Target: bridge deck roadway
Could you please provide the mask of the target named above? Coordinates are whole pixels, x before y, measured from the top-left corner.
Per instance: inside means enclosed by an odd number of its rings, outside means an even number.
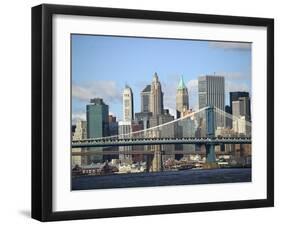
[[[149,145],[180,144],[211,144],[215,145],[224,144],[251,144],[251,139],[249,138],[221,138],[223,139],[215,138],[212,139],[208,138],[198,138],[188,139],[184,138],[180,139],[170,139],[166,138],[158,139],[149,138],[147,139],[129,139],[107,140],[97,140],[99,141],[91,140],[84,140],[80,142],[78,141],[73,141],[72,146],[72,148],[87,147],[95,147],[116,146],[121,146],[142,145]]]
[[[132,150],[130,151],[86,151],[80,152],[76,151],[72,151],[72,156],[80,156],[97,155],[153,155],[156,153],[153,151],[148,151],[136,150]],[[206,152],[201,152],[186,153],[182,151],[170,151],[172,152],[166,151],[161,151],[161,154],[164,155],[173,155],[177,154],[190,155],[197,155],[205,156],[206,154]],[[215,154],[220,155],[226,155],[230,153],[228,152],[218,152]],[[75,150],[74,148],[73,150]]]

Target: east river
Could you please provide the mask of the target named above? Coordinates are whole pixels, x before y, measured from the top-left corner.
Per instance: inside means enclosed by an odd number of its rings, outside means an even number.
[[[211,169],[189,170],[164,172],[148,173],[138,173],[98,176],[80,176],[72,178],[72,190],[102,189],[111,188],[143,187],[159,186],[176,185],[188,185],[203,184],[226,183],[247,182],[251,182],[251,168],[231,168],[229,169]]]

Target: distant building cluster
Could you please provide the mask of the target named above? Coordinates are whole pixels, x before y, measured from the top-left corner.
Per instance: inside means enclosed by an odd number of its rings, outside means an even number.
[[[140,94],[141,101],[140,112],[134,112],[134,94],[132,89],[126,84],[122,94],[122,110],[123,116],[121,121],[117,121],[115,116],[109,114],[109,106],[104,102],[102,98],[93,98],[86,106],[86,121],[79,120],[73,130],[73,140],[79,140],[89,138],[99,138],[119,135],[118,138],[125,138],[126,134],[131,134],[137,131],[143,130],[163,124],[185,116],[193,112],[190,108],[188,90],[181,76],[176,91],[176,101],[175,105],[176,115],[174,116],[170,114],[169,110],[164,108],[164,95],[159,77],[156,72],[153,76],[151,84],[147,84],[143,89]],[[230,115],[232,117],[224,117],[220,114],[216,115],[216,136],[232,136],[236,134],[245,134],[250,132],[247,126],[247,122],[251,121],[250,97],[248,92],[230,92],[230,101],[229,105],[225,106],[225,77],[216,75],[207,75],[198,77],[198,98],[199,110],[207,106],[213,106]],[[87,150],[92,150],[101,155],[96,154],[92,156],[75,156],[72,160],[72,165],[77,165],[108,161],[115,158],[125,162],[140,162],[144,161],[148,162],[150,157],[139,154],[133,155],[128,153],[136,148],[144,150],[152,150],[155,154],[150,166],[146,166],[153,171],[158,171],[159,161],[164,161],[171,158],[179,159],[183,157],[185,152],[195,152],[202,149],[201,146],[189,144],[179,144],[177,145],[147,145],[140,147],[129,146],[115,147],[111,147],[110,150],[119,150],[121,154],[114,156],[103,155],[102,153],[107,150],[107,147],[96,148],[87,148]],[[199,119],[197,123],[191,119],[182,124],[178,124],[172,129],[159,132],[168,137],[187,137],[196,136],[201,137],[204,133],[204,119]],[[252,147],[245,145],[231,145],[229,144],[222,147],[218,147],[220,151],[238,151],[244,154],[250,154]],[[161,151],[167,151],[163,160],[157,155]],[[172,154],[176,150],[182,150],[182,154]],[[150,136],[156,136],[160,134],[147,135]],[[83,147],[79,151],[84,152]]]

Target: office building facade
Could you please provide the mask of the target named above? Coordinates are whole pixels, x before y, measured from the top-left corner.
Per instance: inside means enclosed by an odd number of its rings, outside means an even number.
[[[200,76],[198,80],[198,87],[199,109],[203,108],[207,106],[213,106],[218,108],[224,111],[225,105],[225,81],[223,76],[213,76],[208,75],[204,76]]]
[[[101,98],[93,98],[95,99],[91,99],[90,103],[86,107],[87,127],[87,137],[90,138],[94,138],[105,137],[109,135],[108,120],[109,114],[109,110],[108,105],[105,104]]]
[[[142,90],[141,95],[141,112],[151,112],[150,107],[151,90],[151,85],[148,85]]]
[[[235,101],[239,101],[237,100],[241,97],[249,97],[249,92],[239,91],[235,91],[237,92],[230,92],[229,95],[230,100],[229,98],[230,109],[231,115],[232,113],[233,108],[232,106],[232,102]]]
[[[109,136],[109,125],[108,121],[109,117],[109,107],[103,101],[103,99],[99,98],[95,98],[90,100],[90,104],[86,105],[87,128],[87,138],[98,138],[105,137]],[[103,160],[103,149],[102,147],[98,148],[94,148],[92,147],[88,150],[96,153],[93,155],[88,156],[88,164],[100,162]]]
[[[134,118],[134,111],[133,94],[132,90],[127,84],[125,88],[123,91],[123,121],[132,121]]]
[[[209,75],[205,75],[207,76],[200,76],[198,80],[198,93],[199,105],[199,109],[201,109],[208,106],[212,106],[221,109],[223,112],[225,108],[225,80],[223,76]],[[216,126],[219,127],[224,127],[225,125],[225,117],[220,114],[216,114]]]
[[[132,127],[132,121],[119,121],[118,126],[118,138],[121,139],[129,138],[131,137]],[[130,153],[132,150],[132,146],[119,146],[118,148],[120,153],[119,154],[119,158],[122,162],[126,161],[130,162],[132,160],[132,156]]]
[[[155,73],[153,79],[151,86],[150,106],[150,109],[153,115],[159,115],[163,113],[163,94],[160,81],[159,80],[157,73]]]
[[[251,119],[251,113],[250,102],[250,98],[248,97],[241,97],[237,99],[239,100],[233,101],[232,102],[232,114],[237,117],[244,116],[247,121],[250,121]]]
[[[72,140],[80,140],[87,139],[87,122],[83,120],[78,120],[76,124],[74,134],[73,132]],[[79,155],[75,156],[72,156],[72,167],[78,166],[82,166],[87,165],[87,156]],[[71,150],[77,152],[83,152],[89,150],[86,148],[75,148]]]

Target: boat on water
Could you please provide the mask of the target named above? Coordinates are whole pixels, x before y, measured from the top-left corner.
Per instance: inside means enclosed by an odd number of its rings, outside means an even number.
[[[193,168],[193,165],[182,165],[177,169],[180,171],[185,170],[189,170]]]
[[[146,172],[146,167],[145,163],[142,163],[138,164],[124,164],[119,165],[118,169],[119,169],[117,173],[121,174],[124,173],[139,173]]]

